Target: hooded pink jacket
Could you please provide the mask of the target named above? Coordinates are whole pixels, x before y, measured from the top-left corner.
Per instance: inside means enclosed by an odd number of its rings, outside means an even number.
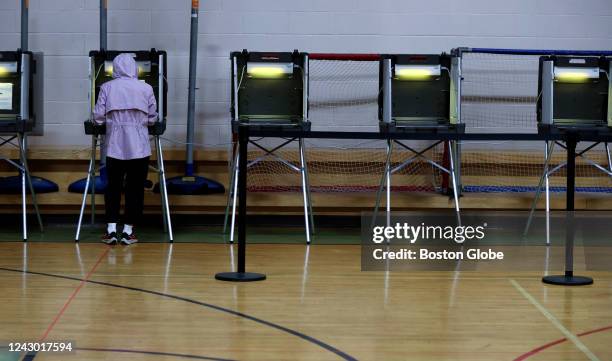
[[[113,80],[102,84],[94,111],[94,120],[99,124],[106,124],[106,135],[105,139],[106,155],[113,158],[123,160],[144,158],[151,155],[151,149],[149,140],[148,127],[157,121],[157,106],[152,86],[138,80],[138,71],[136,63],[132,55],[128,54],[119,54],[113,61]]]

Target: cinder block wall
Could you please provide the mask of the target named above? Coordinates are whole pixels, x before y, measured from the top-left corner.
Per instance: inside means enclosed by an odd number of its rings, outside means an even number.
[[[612,0],[376,0],[201,0],[199,47],[196,143],[212,145],[224,144],[228,139],[228,53],[242,48],[285,51],[297,48],[311,52],[441,52],[458,46],[526,48],[593,49],[612,49]],[[30,140],[33,145],[87,146],[90,142],[83,134],[81,124],[87,115],[87,52],[98,47],[98,0],[31,0],[30,21],[30,49],[46,54],[46,115],[45,136]],[[186,119],[190,6],[190,0],[109,0],[109,49],[147,49],[153,47],[167,50],[169,54],[169,138],[183,140]],[[0,0],[0,49],[12,50],[19,46],[19,0]]]

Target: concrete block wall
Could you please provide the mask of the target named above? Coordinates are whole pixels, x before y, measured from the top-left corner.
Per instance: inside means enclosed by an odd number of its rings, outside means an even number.
[[[311,52],[441,52],[459,46],[486,47],[582,49],[612,49],[612,1],[608,0],[376,0],[201,0],[199,47],[196,142],[212,146],[228,142],[229,51],[246,48],[256,50],[285,51],[297,48]],[[87,52],[98,47],[98,0],[30,0],[30,48],[34,51],[43,51],[46,56],[46,103],[45,136],[31,140],[34,145],[87,146],[90,142],[83,134],[81,124],[87,115]],[[147,49],[153,47],[167,50],[169,54],[169,128],[167,137],[181,141],[185,138],[189,40],[190,0],[109,0],[109,49]],[[0,0],[0,48],[10,50],[19,47],[19,0]],[[353,127],[348,124],[335,127]]]

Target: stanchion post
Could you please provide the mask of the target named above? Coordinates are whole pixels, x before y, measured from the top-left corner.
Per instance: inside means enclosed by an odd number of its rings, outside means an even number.
[[[542,281],[547,284],[571,286],[588,285],[593,284],[593,279],[589,277],[579,276],[574,276],[573,267],[573,259],[575,228],[574,224],[575,196],[575,175],[576,171],[575,166],[576,152],[576,148],[578,140],[578,134],[569,131],[566,138],[567,154],[567,173],[566,177],[567,181],[566,200],[566,254],[565,271],[564,275],[556,275],[543,277]]]
[[[249,137],[248,126],[239,125],[239,143],[238,188],[238,263],[237,272],[228,272],[218,273],[214,276],[217,280],[235,282],[248,282],[266,280],[265,274],[246,272],[246,238],[247,206],[247,150]]]
[[[239,162],[238,185],[239,192],[238,195],[239,204],[238,215],[238,237],[239,241],[238,248],[238,273],[244,273],[246,269],[246,218],[247,186],[247,166],[248,128],[241,126],[239,129]]]

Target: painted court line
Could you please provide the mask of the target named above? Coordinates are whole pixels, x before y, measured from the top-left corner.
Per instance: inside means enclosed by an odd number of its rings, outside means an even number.
[[[563,334],[569,340],[579,349],[592,361],[601,361],[598,357],[591,352],[584,343],[581,342],[578,337],[571,332],[553,315],[541,304],[519,284],[514,279],[510,279],[510,283],[528,300]]]
[[[106,250],[99,257],[97,261],[91,269],[83,280],[82,280],[72,293],[58,313],[55,317],[42,336],[38,341],[45,341],[51,331],[56,324],[65,312],[73,300],[82,288],[88,281],[99,265],[103,259],[108,253],[111,247],[106,247]]]
[[[349,361],[357,361],[356,358],[316,338],[272,322],[243,313],[216,305],[195,300],[184,297],[146,289],[105,282],[96,281],[89,279],[87,280],[79,278],[68,276],[39,272],[20,269],[15,269],[0,267],[0,270],[10,272],[23,273],[76,281],[92,284],[144,293],[161,297],[172,299],[197,305],[239,317],[264,325],[295,336],[322,348],[337,355],[343,359]]]

